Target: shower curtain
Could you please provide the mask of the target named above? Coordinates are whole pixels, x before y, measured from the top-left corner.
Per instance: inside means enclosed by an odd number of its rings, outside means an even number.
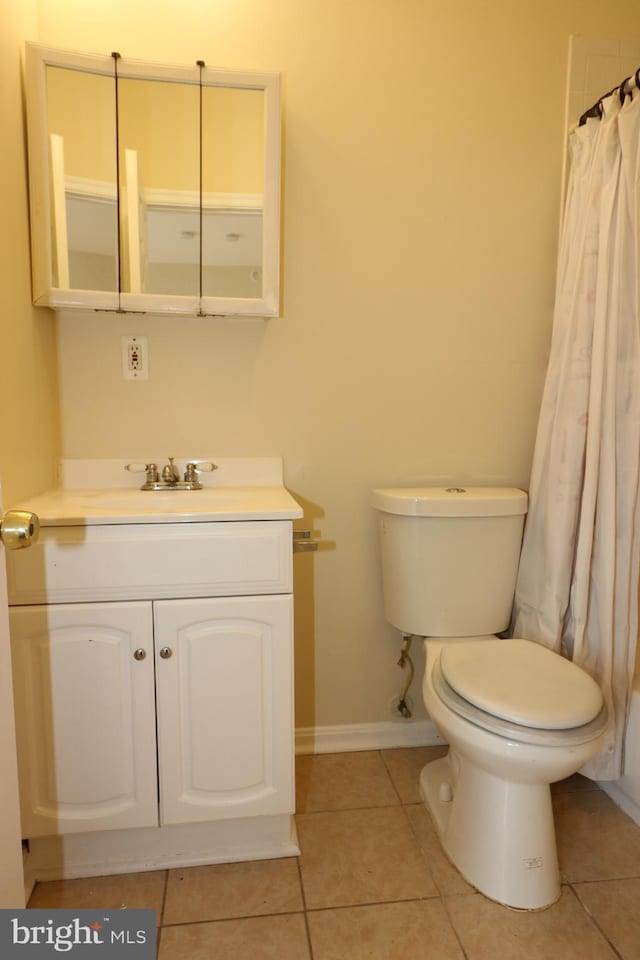
[[[638,326],[638,244],[640,155],[640,91],[622,103],[617,91],[602,102],[603,119],[591,119],[570,135],[571,167],[560,248],[551,352],[538,427],[530,488],[530,501],[515,597],[512,635],[539,641],[583,667],[600,684],[612,718],[604,748],[580,771],[597,780],[617,779],[622,771],[625,728],[634,670],[638,622],[640,442],[640,346]]]

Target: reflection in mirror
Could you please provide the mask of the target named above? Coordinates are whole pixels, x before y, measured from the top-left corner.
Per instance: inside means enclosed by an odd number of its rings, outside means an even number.
[[[121,227],[121,292],[200,296],[199,135],[199,89],[197,84],[118,77],[118,129]]]
[[[118,291],[118,238],[117,223],[115,91],[113,77],[47,65],[46,76],[51,192],[51,218],[53,261],[53,286],[59,288],[110,291]]]
[[[264,92],[260,90],[225,87],[204,86],[202,92],[202,166],[203,170],[202,269],[202,295],[206,297],[257,298],[262,296],[264,161]]]

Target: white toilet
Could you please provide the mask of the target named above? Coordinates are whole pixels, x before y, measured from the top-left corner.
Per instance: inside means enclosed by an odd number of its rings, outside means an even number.
[[[561,893],[549,784],[575,773],[600,748],[609,718],[600,689],[588,674],[559,655],[532,641],[495,637],[509,626],[527,499],[525,492],[509,488],[431,488],[373,490],[372,505],[378,510],[386,619],[406,635],[425,637],[426,665],[422,694],[431,719],[449,745],[448,756],[428,764],[421,773],[420,788],[447,855],[475,888],[494,900],[517,909],[541,909],[553,903]]]

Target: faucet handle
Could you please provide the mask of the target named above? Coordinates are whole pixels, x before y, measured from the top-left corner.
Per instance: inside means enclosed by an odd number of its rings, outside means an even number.
[[[216,465],[210,462],[190,462],[186,464],[184,479],[186,483],[193,482],[196,478],[195,474],[198,472],[211,472],[217,469]]]
[[[124,469],[133,473],[146,473],[147,477],[147,482],[154,483],[158,481],[158,475],[157,464],[152,463],[147,464],[139,462],[133,462],[125,465]]]

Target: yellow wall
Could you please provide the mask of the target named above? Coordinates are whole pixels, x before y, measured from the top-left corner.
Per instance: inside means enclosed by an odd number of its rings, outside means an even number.
[[[551,325],[561,173],[568,37],[572,33],[616,37],[640,37],[640,10],[633,0],[606,5],[600,0],[488,0],[455,4],[424,0],[220,0],[214,4],[194,0],[39,0],[39,39],[54,45],[140,58],[283,72],[284,93],[283,317],[264,323],[88,316],[63,318],[59,328],[64,453],[72,457],[142,457],[154,450],[178,456],[283,454],[288,487],[300,497],[327,548],[314,557],[297,557],[297,676],[299,725],[384,721],[403,677],[395,665],[399,642],[382,613],[374,518],[367,502],[371,487],[438,478],[527,485]],[[123,332],[148,336],[152,376],[148,382],[123,382],[120,372],[120,336]],[[422,717],[418,678],[411,693]]]
[[[3,132],[3,148],[0,152],[0,287],[3,297],[0,313],[0,478],[5,506],[18,499],[52,486],[55,474],[55,459],[58,449],[58,417],[54,317],[49,311],[32,307],[31,300],[26,156],[21,83],[21,56],[25,38],[36,39],[36,0],[9,0],[3,3],[0,31],[0,114]]]
[[[112,184],[115,194],[116,174],[116,138],[115,83],[113,77],[48,66],[47,71],[47,112],[49,132],[63,137],[65,174]],[[77,123],[79,115],[83,122]]]
[[[124,77],[118,84],[119,143],[121,152],[121,171],[124,167],[122,152],[128,148],[137,150],[145,188],[199,191],[200,169],[199,114],[199,89],[196,85],[149,81]],[[263,129],[264,97],[261,91],[220,89],[205,87],[203,91],[203,188],[205,192],[261,193],[263,189],[262,161],[263,153],[262,133]]]
[[[203,91],[203,191],[209,192],[263,193],[264,188],[264,93],[258,90],[228,89],[206,87]]]
[[[163,82],[121,77],[118,84],[118,119],[116,123],[115,76],[49,66],[46,71],[48,132],[63,136],[65,169],[67,175],[111,183],[116,190],[116,124],[118,129],[121,167],[124,171],[124,150],[135,149],[138,153],[142,180],[146,188],[199,191],[199,156],[200,91],[197,84]],[[229,89],[206,86],[203,91],[203,128],[204,192],[261,193],[264,189],[263,166],[264,93],[256,90]]]

